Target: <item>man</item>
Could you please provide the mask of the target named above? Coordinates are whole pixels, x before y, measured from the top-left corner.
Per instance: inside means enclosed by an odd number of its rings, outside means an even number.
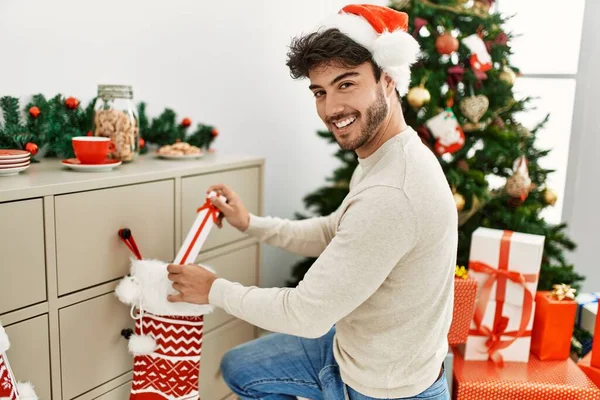
[[[222,184],[208,188],[223,194],[228,203],[213,200],[228,222],[239,230],[259,238],[261,242],[283,248],[300,255],[319,257],[296,288],[266,288],[246,287],[226,280],[195,266],[169,265],[169,277],[179,294],[169,300],[212,304],[241,319],[275,333],[236,347],[225,355],[221,364],[224,378],[232,390],[242,399],[293,399],[297,396],[313,399],[335,399],[410,398],[449,399],[443,368],[453,304],[453,282],[457,243],[457,215],[454,200],[438,161],[404,120],[399,97],[406,93],[410,80],[409,66],[415,61],[419,47],[407,32],[407,15],[384,7],[352,5],[346,7],[324,28],[293,41],[287,63],[294,78],[308,77],[318,113],[342,148],[356,151],[359,163],[350,183],[350,192],[337,211],[328,216],[296,221],[250,215],[236,193]]]

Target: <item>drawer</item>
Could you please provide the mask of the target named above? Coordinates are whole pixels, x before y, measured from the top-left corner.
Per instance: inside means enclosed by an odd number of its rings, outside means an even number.
[[[185,239],[197,215],[196,211],[205,201],[206,191],[210,185],[222,183],[228,186],[239,195],[249,212],[259,214],[259,199],[260,183],[259,175],[260,167],[251,168],[221,172],[197,176],[182,178],[182,241]],[[247,236],[229,225],[225,221],[223,229],[214,228],[208,237],[202,248],[202,252],[243,238]]]
[[[0,294],[0,314],[4,313],[46,300],[46,283],[44,237],[43,199],[29,200],[0,204],[0,219],[4,228],[0,230],[0,253],[2,257],[0,264]]]
[[[236,321],[220,328],[207,335],[203,340],[200,370],[199,389],[201,400],[219,400],[232,393],[220,375],[220,363],[222,358],[227,351],[238,345],[249,341],[255,338],[255,327],[241,320]]]
[[[62,295],[119,278],[127,274],[129,270],[131,252],[118,236],[118,229],[130,227],[143,258],[156,258],[168,262],[174,260],[174,222],[175,204],[173,179],[156,182],[56,196],[55,201],[56,237],[58,284],[58,294]]]
[[[258,286],[258,245],[253,245],[220,256],[204,260],[199,263],[212,267],[216,272],[218,276],[233,281],[238,282],[246,286]],[[216,307],[213,313],[206,315],[204,329],[207,332],[224,323],[234,318],[220,308]]]
[[[119,302],[112,292],[59,310],[61,361],[63,399],[68,400],[109,381],[133,369],[133,356],[128,353],[127,340],[121,336],[121,330],[125,328],[133,328],[134,322],[129,313],[129,307]]]
[[[94,400],[125,400],[129,398],[130,394],[131,385],[131,381],[130,381],[98,397],[94,398]]]
[[[39,399],[51,400],[51,382],[48,315],[44,315],[8,326],[5,329],[11,343],[11,347],[7,353],[7,357],[15,375],[16,380],[20,382],[31,382]]]

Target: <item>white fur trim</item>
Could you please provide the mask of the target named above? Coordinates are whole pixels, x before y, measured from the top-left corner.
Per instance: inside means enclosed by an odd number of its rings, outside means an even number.
[[[134,334],[129,338],[128,347],[130,353],[134,355],[147,355],[155,351],[157,347],[157,344],[153,337],[146,335],[142,335],[144,336]]]
[[[34,390],[33,385],[29,382],[20,382],[17,384],[18,392],[19,390],[19,395],[18,400],[38,400],[38,398]]]
[[[391,32],[385,32],[378,37],[372,44],[373,56],[375,62],[383,68],[414,64],[416,62],[420,49],[418,42],[409,34],[401,30]]]
[[[172,283],[168,278],[167,265],[169,264],[159,260],[137,260],[132,260],[130,277],[125,277],[124,280],[134,279],[138,282],[140,290],[139,297],[136,304],[142,308],[144,312],[149,312],[153,314],[165,316],[198,316],[208,314],[214,310],[214,306],[208,304],[202,305],[181,302],[173,303],[168,300],[168,296],[179,293],[172,287]],[[204,266],[199,266],[211,271],[214,272],[210,267]],[[123,282],[126,286],[132,284]]]
[[[407,94],[410,83],[410,67],[407,65],[396,67],[389,67],[384,70],[395,80],[396,87],[401,97]]]
[[[115,294],[121,302],[126,304],[131,305],[138,303],[140,299],[141,293],[141,288],[139,283],[135,277],[127,276],[122,279],[118,285],[115,290]]]
[[[357,15],[345,13],[339,13],[333,15],[324,21],[319,30],[325,30],[333,28],[337,28],[343,33],[358,43],[371,50],[371,46],[378,35],[367,20]]]
[[[5,331],[1,324],[0,326],[0,353],[6,352],[10,347],[10,342],[8,336]]]

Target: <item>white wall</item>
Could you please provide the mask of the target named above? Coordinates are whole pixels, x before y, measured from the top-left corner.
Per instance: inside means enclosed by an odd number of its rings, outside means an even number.
[[[285,217],[303,209],[302,197],[323,183],[325,178],[337,165],[332,155],[336,146],[329,146],[315,134],[323,125],[315,112],[313,100],[306,81],[292,81],[285,65],[287,48],[291,37],[313,25],[349,2],[341,0],[198,1],[116,0],[88,1],[62,0],[0,0],[0,95],[20,96],[25,101],[36,92],[51,96],[57,93],[78,97],[86,104],[96,93],[97,84],[132,84],[136,101],[145,100],[152,116],[167,106],[173,108],[179,116],[217,126],[221,134],[215,144],[216,151],[251,153],[266,158],[265,189],[265,213]],[[262,286],[283,286],[295,258],[279,250],[265,247]],[[386,4],[380,0],[373,3]]]
[[[575,269],[587,277],[582,289],[586,291],[600,291],[600,259],[598,251],[600,247],[600,157],[600,121],[598,117],[598,108],[600,104],[600,81],[598,73],[600,69],[600,50],[597,44],[600,40],[600,32],[597,28],[597,17],[600,13],[600,3],[596,0],[586,0],[579,65],[568,168],[563,213],[563,219],[569,223],[569,231],[579,248],[569,258],[575,265]]]

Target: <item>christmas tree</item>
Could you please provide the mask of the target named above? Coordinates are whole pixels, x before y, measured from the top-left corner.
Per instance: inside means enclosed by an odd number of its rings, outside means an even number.
[[[520,69],[510,63],[512,33],[504,31],[503,27],[509,17],[493,12],[493,0],[394,0],[389,7],[408,13],[410,17],[409,32],[417,39],[423,52],[419,60],[412,68],[411,88],[401,102],[406,122],[419,133],[422,141],[436,154],[454,194],[459,216],[459,240],[457,264],[468,266],[471,234],[479,226],[542,235],[546,237],[538,289],[550,290],[553,284],[567,283],[576,288],[583,279],[565,259],[565,252],[576,248],[566,233],[566,224],[553,225],[546,222],[539,213],[556,202],[556,194],[544,184],[551,170],[542,168],[537,162],[550,152],[536,147],[536,134],[548,120],[548,116],[530,131],[518,122],[516,114],[532,108],[533,98],[516,100],[513,94],[513,85]],[[339,150],[335,155],[342,163],[327,180],[327,185],[304,197],[305,207],[314,215],[327,215],[335,211],[349,191],[348,187],[351,176],[358,163],[355,152]],[[306,258],[294,265],[289,286],[296,286],[316,259]],[[335,140],[330,132],[320,131],[319,136],[334,144]],[[297,218],[307,218],[305,214],[297,214]]]

